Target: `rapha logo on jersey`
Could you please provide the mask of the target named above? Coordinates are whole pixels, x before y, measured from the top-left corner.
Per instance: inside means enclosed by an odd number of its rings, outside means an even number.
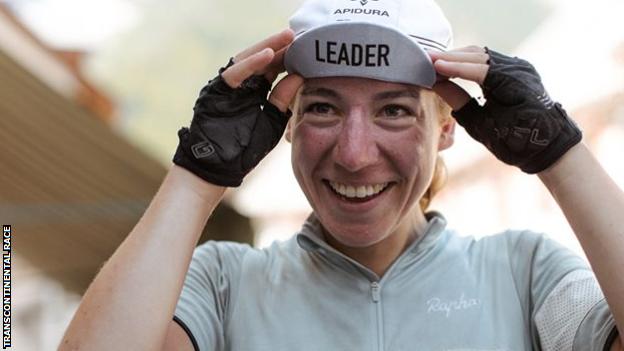
[[[364,5],[368,4],[369,1],[373,1],[376,2],[380,0],[350,0],[353,1],[359,1],[362,6],[366,6]]]
[[[474,308],[481,305],[481,300],[474,298],[467,298],[463,292],[458,300],[444,300],[440,298],[436,297],[430,299],[426,302],[427,306],[427,313],[442,313],[448,318],[454,312]]]
[[[390,51],[390,47],[385,44],[370,44],[344,43],[333,41],[326,41],[315,40],[316,61],[329,64],[358,67],[362,66],[367,67],[381,67],[390,65],[389,59]]]

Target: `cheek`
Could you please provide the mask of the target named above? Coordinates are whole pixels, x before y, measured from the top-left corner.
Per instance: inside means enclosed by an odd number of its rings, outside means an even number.
[[[430,159],[434,158],[433,151],[431,145],[432,139],[428,138],[424,128],[415,127],[404,131],[379,134],[378,140],[380,148],[385,155],[404,176],[413,176],[420,168],[424,167],[428,164]]]
[[[315,128],[302,123],[294,126],[292,137],[292,151],[293,165],[301,172],[309,173],[320,163],[324,155],[328,153],[336,139],[336,131],[332,128]],[[305,174],[308,176],[311,174]]]

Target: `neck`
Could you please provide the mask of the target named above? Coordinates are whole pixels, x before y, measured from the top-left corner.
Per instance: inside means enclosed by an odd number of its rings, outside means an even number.
[[[427,220],[421,211],[417,211],[414,215],[407,218],[391,233],[380,241],[372,245],[365,247],[352,247],[344,245],[334,239],[332,235],[325,233],[325,238],[329,245],[366,267],[375,273],[381,278],[393,263],[403,252],[407,247],[419,237],[424,234],[424,230],[427,224]]]

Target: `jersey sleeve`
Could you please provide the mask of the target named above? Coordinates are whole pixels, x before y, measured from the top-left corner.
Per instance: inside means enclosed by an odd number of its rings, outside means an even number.
[[[195,249],[175,311],[173,319],[184,329],[189,336],[196,351],[210,351],[223,350],[225,345],[224,334],[224,324],[227,318],[228,308],[236,290],[240,273],[240,263],[245,252],[251,248],[247,245],[233,243],[208,241]]]
[[[608,350],[617,333],[614,320],[595,277],[587,263],[568,249],[543,235],[529,232],[521,232],[512,236],[510,256],[511,264],[519,295],[525,307],[534,345],[545,351],[573,350],[596,351]]]

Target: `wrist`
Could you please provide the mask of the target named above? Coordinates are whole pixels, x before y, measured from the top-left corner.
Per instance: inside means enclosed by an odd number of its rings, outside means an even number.
[[[200,202],[219,202],[227,188],[222,186],[216,185],[206,181],[183,167],[173,164],[168,173],[164,183],[182,195],[187,197],[194,198]]]
[[[555,192],[558,188],[565,187],[567,183],[579,181],[579,175],[583,171],[584,159],[587,157],[592,157],[587,147],[582,141],[573,146],[556,161],[551,165],[537,174],[540,179],[551,192]]]

